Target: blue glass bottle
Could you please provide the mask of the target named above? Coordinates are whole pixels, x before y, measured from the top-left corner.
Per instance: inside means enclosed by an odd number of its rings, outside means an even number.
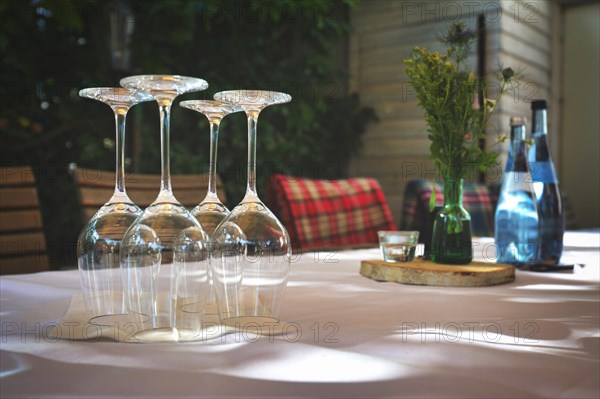
[[[532,145],[529,150],[528,158],[532,174],[534,190],[536,197],[540,228],[540,242],[538,260],[543,263],[554,264],[558,263],[561,257],[563,249],[563,238],[565,227],[559,184],[552,160],[548,143],[547,114],[546,100],[535,100],[531,102],[532,114]]]
[[[525,117],[512,117],[511,122],[511,143],[508,160],[503,177],[500,195],[495,215],[495,235],[497,262],[512,264],[518,266],[533,263],[537,261],[539,233],[538,215],[531,174],[527,160],[526,138]]]

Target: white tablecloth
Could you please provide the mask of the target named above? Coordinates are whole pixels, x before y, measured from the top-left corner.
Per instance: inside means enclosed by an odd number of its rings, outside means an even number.
[[[567,233],[563,261],[584,263],[572,272],[544,273],[517,271],[515,283],[481,288],[444,288],[376,282],[359,275],[360,260],[380,258],[378,249],[331,253],[307,253],[294,260],[282,313],[286,334],[273,337],[240,333],[204,342],[169,344],[134,344],[105,341],[70,341],[53,339],[47,334],[66,313],[72,297],[80,292],[77,270],[0,277],[1,322],[0,397],[112,397],[287,397],[328,397],[343,398],[366,397],[474,397],[479,398],[598,397],[600,393],[600,253],[599,233]],[[476,252],[479,259],[490,256],[490,241],[482,240]]]

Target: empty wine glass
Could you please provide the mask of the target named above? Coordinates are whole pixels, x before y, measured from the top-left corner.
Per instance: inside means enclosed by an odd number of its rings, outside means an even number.
[[[161,187],[156,200],[147,207],[124,235],[121,254],[121,266],[127,289],[126,302],[131,320],[136,323],[139,329],[132,337],[140,341],[181,341],[194,339],[200,332],[205,300],[209,287],[208,262],[208,237],[199,223],[186,208],[177,201],[172,192],[169,157],[170,111],[173,100],[180,94],[207,89],[208,85],[203,79],[173,75],[141,75],[121,79],[121,85],[151,94],[158,101],[161,124]]]
[[[197,111],[206,116],[210,124],[210,152],[208,190],[204,199],[191,211],[210,237],[217,226],[230,212],[225,205],[224,206],[217,196],[216,181],[216,168],[218,141],[219,127],[220,123],[224,117],[231,113],[242,111],[242,108],[237,105],[214,100],[192,100],[180,102],[180,106]]]
[[[104,88],[87,88],[80,91],[79,96],[100,101],[110,106],[114,112],[116,129],[116,149],[115,188],[112,196],[95,214],[86,224],[79,235],[77,249],[78,265],[85,304],[92,323],[102,325],[112,325],[120,321],[126,320],[123,293],[119,268],[119,251],[124,233],[141,213],[141,209],[131,201],[125,190],[124,167],[125,126],[127,112],[132,106],[141,102],[153,100],[153,96],[123,88],[102,87]]]
[[[270,210],[260,201],[256,189],[256,129],[259,113],[269,105],[289,102],[292,98],[287,94],[267,91],[249,90],[236,90],[216,93],[214,99],[239,105],[247,114],[248,124],[248,177],[245,197],[217,227],[212,237],[211,264],[220,319],[223,324],[232,326],[263,325],[278,322],[280,309],[288,278],[291,253],[290,239],[286,229]]]
[[[220,123],[224,117],[231,113],[242,111],[242,108],[237,105],[214,100],[192,100],[180,102],[180,106],[200,112],[206,116],[210,125],[210,145],[209,176],[207,193],[204,199],[191,212],[201,224],[210,238],[218,224],[231,212],[218,198],[216,186],[216,167],[219,129]],[[211,274],[210,278],[211,284],[210,296],[207,300],[207,304],[210,308],[205,313],[207,314],[216,315],[215,297]]]

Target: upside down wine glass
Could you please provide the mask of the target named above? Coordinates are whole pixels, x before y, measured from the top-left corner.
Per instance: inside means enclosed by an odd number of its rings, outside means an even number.
[[[207,89],[208,85],[203,79],[174,75],[141,75],[124,78],[120,82],[122,86],[145,92],[153,96],[158,103],[161,123],[161,187],[156,200],[147,207],[124,235],[121,254],[121,265],[126,292],[126,303],[131,321],[135,322],[137,330],[132,337],[139,341],[182,341],[194,339],[200,332],[205,299],[209,289],[208,270],[208,237],[202,227],[186,208],[177,201],[173,194],[171,186],[169,155],[170,111],[173,100],[180,94]]]
[[[201,224],[210,237],[217,226],[230,212],[224,204],[218,198],[216,186],[216,167],[218,143],[219,126],[223,118],[229,114],[242,111],[242,108],[237,105],[214,100],[192,100],[180,102],[180,106],[199,112],[206,116],[210,124],[210,152],[208,186],[207,193],[205,197],[191,212]]]
[[[259,199],[256,188],[256,130],[259,113],[266,107],[270,105],[290,102],[291,98],[288,94],[268,91],[248,90],[235,90],[215,93],[216,100],[239,105],[246,112],[248,121],[248,163],[247,190],[244,198],[217,227],[212,237],[211,266],[220,320],[223,324],[238,327],[262,325],[277,323],[289,272],[291,249],[289,236],[285,228],[275,216]]]
[[[104,87],[102,88],[87,88],[80,91],[79,96],[100,101],[110,106],[114,112],[116,129],[116,149],[115,188],[112,196],[95,214],[86,224],[79,235],[77,249],[78,266],[85,304],[91,323],[111,326],[120,321],[127,321],[119,265],[119,253],[124,233],[141,213],[141,209],[131,201],[125,190],[124,167],[125,127],[127,112],[132,106],[141,102],[153,100],[152,96],[122,88]]]
[[[242,108],[236,105],[214,100],[191,100],[181,102],[180,106],[199,112],[206,116],[209,121],[210,127],[210,143],[208,183],[207,193],[204,199],[191,211],[192,215],[196,218],[205,230],[209,237],[212,235],[215,229],[219,224],[230,212],[228,208],[218,198],[216,186],[216,168],[219,127],[220,123],[224,117],[231,113],[242,111]],[[204,314],[208,315],[217,313],[215,301],[214,287],[212,275],[213,274],[209,273],[211,286],[210,293],[206,301],[208,307]]]

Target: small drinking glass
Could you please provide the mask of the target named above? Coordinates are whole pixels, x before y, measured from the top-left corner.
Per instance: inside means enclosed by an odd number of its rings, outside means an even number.
[[[384,261],[389,262],[410,262],[414,260],[419,235],[419,231],[379,231],[378,234],[380,247]]]
[[[79,235],[77,249],[78,265],[84,299],[91,323],[102,325],[110,325],[126,319],[122,285],[119,264],[119,254],[124,233],[141,213],[141,209],[130,200],[125,189],[124,166],[125,126],[127,111],[135,104],[153,100],[153,96],[119,87],[105,87],[101,88],[87,88],[80,91],[79,96],[100,101],[110,106],[114,112],[116,129],[115,149],[116,147],[115,187],[113,195],[86,224]]]
[[[209,292],[209,265],[208,244],[209,238],[195,217],[177,201],[172,192],[169,159],[170,111],[173,100],[180,94],[204,90],[209,86],[203,79],[174,75],[140,75],[121,79],[121,85],[151,94],[158,103],[161,123],[161,185],[159,193],[154,202],[146,208],[125,234],[121,254],[121,266],[127,291],[126,300],[129,316],[139,330],[131,338],[141,341],[183,341],[195,339],[200,333],[206,297]]]

